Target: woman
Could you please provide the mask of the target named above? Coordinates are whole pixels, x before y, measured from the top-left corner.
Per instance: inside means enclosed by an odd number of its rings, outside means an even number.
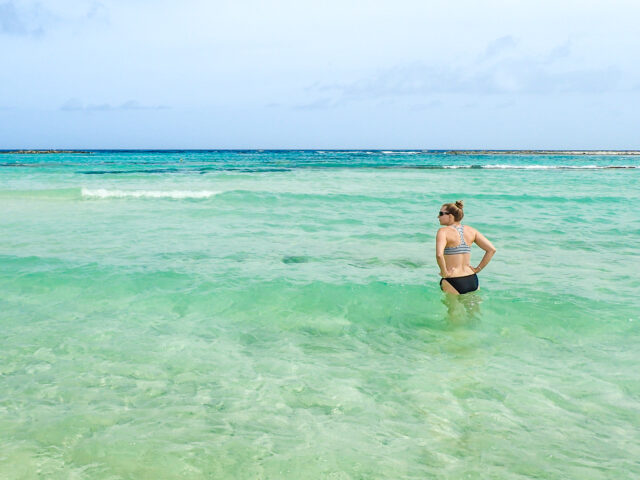
[[[436,256],[442,278],[440,282],[441,289],[445,292],[455,294],[465,294],[478,289],[478,279],[476,274],[486,267],[497,250],[481,233],[471,226],[462,226],[460,223],[464,215],[462,201],[457,201],[453,203],[444,204],[441,208],[438,216],[440,224],[444,226],[438,230],[436,238]],[[475,268],[470,265],[470,245],[475,243],[486,252],[479,265]]]

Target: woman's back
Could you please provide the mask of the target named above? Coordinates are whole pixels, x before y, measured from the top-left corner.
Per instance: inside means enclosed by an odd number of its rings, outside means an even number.
[[[446,236],[446,245],[444,251],[444,258],[447,269],[452,276],[460,276],[469,275],[474,273],[470,266],[470,248],[475,240],[476,229],[467,225],[450,225],[452,226],[442,227]]]

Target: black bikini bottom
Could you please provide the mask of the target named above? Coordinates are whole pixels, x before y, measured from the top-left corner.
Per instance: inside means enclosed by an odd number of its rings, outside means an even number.
[[[477,290],[479,285],[477,276],[475,273],[467,276],[459,277],[441,278],[440,283],[441,288],[443,280],[446,280],[459,294],[463,294],[471,292]]]

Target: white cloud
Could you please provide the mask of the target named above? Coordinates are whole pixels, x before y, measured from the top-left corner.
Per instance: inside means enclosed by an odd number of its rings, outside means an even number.
[[[109,13],[107,7],[98,1],[76,0],[71,0],[43,3],[32,0],[25,0],[18,2],[14,0],[9,0],[0,4],[0,34],[19,36],[42,36],[63,28],[84,26],[98,22],[108,22]]]
[[[0,4],[0,34],[4,34],[22,36],[38,36],[44,34],[44,29],[42,23],[42,18],[46,12],[39,5],[35,5],[28,8],[18,8],[14,2],[11,0],[4,3]]]
[[[505,51],[511,50],[515,48],[517,44],[517,40],[511,35],[506,35],[495,40],[490,43],[487,47],[482,57],[485,58],[491,58]]]
[[[114,106],[109,103],[95,104],[89,104],[85,105],[82,101],[77,98],[69,98],[60,108],[60,110],[72,112],[72,111],[95,112],[113,111],[134,110],[166,110],[171,108],[163,105],[153,105],[155,106],[142,105],[138,102],[134,100],[129,100]]]
[[[386,97],[418,96],[422,97],[437,94],[471,94],[480,95],[513,94],[592,93],[599,93],[630,90],[629,86],[620,81],[620,70],[611,64],[588,68],[576,62],[559,62],[570,55],[570,45],[568,41],[540,55],[525,54],[514,50],[518,42],[509,35],[490,43],[476,61],[463,64],[439,64],[435,65],[417,62],[379,70],[370,76],[350,82],[317,84],[309,88],[310,92],[322,95],[322,99],[309,105],[318,103],[326,107],[342,105],[351,102]]]

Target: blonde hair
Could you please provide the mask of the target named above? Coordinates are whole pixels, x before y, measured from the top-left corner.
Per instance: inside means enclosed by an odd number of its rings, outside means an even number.
[[[462,200],[459,200],[454,203],[447,203],[442,205],[448,213],[452,214],[457,222],[461,221],[464,216],[463,208],[464,204]]]

